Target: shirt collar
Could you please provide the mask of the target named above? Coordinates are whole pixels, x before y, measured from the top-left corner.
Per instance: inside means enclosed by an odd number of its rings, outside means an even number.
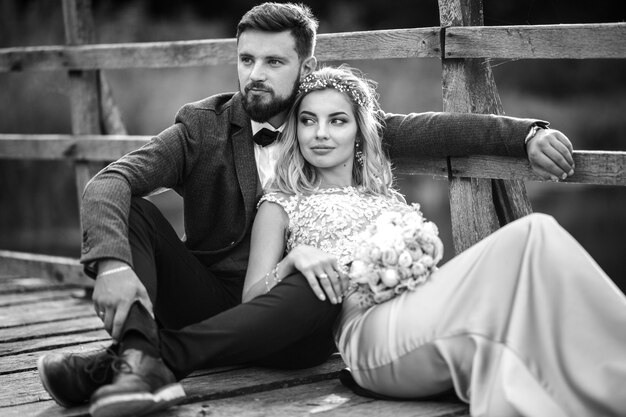
[[[280,126],[277,128],[275,128],[268,122],[261,123],[251,120],[251,124],[252,132],[253,136],[255,134],[263,128],[266,128],[272,131],[277,131],[282,132],[285,126],[285,122]]]

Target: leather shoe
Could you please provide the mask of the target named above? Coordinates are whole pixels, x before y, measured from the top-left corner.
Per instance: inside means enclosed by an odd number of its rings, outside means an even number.
[[[111,382],[113,378],[113,372],[112,365],[116,358],[115,347],[83,353],[50,353],[40,357],[37,363],[38,372],[43,386],[56,403],[64,407],[72,407],[88,402],[93,393],[100,387]]]
[[[93,417],[109,417],[142,416],[160,410],[166,409],[182,400],[186,396],[183,388],[176,380],[174,375],[161,359],[150,356],[137,349],[127,349],[121,355],[122,364],[116,372],[112,383],[98,389],[92,396],[89,411]]]

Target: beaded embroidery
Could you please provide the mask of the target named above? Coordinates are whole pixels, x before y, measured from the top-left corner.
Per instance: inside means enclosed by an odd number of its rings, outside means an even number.
[[[280,205],[287,212],[289,223],[287,233],[286,252],[299,245],[315,246],[337,257],[340,265],[347,271],[346,264],[351,262],[357,240],[361,232],[384,211],[405,204],[392,197],[367,194],[354,187],[349,187],[321,189],[314,194],[306,195],[287,195],[275,193],[269,193],[264,195],[259,202],[269,201]],[[362,300],[362,303],[370,304],[370,300]]]

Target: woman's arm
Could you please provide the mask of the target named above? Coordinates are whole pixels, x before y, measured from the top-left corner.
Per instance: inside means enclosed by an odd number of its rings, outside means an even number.
[[[301,245],[295,248],[283,258],[286,243],[286,232],[288,225],[288,216],[280,205],[266,200],[260,205],[252,228],[250,256],[243,289],[242,302],[247,302],[258,296],[266,293],[283,278],[297,271],[301,272],[319,299],[325,301],[327,296],[332,304],[341,303],[343,293],[347,284],[339,272],[336,257],[312,246]]]
[[[272,271],[282,258],[285,250],[286,232],[288,224],[288,216],[280,205],[266,200],[259,206],[253,225],[251,235],[251,244],[249,261],[245,279],[242,297],[242,302],[246,302],[262,294],[266,293],[269,289],[266,283],[266,275]],[[270,287],[276,284],[274,277],[270,276],[267,281]],[[293,271],[281,270],[279,277],[284,277]]]

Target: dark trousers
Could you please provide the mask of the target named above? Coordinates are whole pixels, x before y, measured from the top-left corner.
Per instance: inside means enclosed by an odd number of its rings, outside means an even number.
[[[140,198],[133,198],[129,222],[129,236],[135,272],[145,286],[153,303],[156,323],[139,308],[132,309],[125,327],[149,335],[155,327],[161,356],[179,379],[195,370],[207,367],[246,363],[285,368],[304,368],[322,363],[336,350],[332,334],[332,327],[341,307],[320,301],[314,294],[305,278],[297,273],[284,279],[269,292],[241,305],[241,294],[243,286],[243,274],[214,273],[186,248],[169,223],[152,203]]]

